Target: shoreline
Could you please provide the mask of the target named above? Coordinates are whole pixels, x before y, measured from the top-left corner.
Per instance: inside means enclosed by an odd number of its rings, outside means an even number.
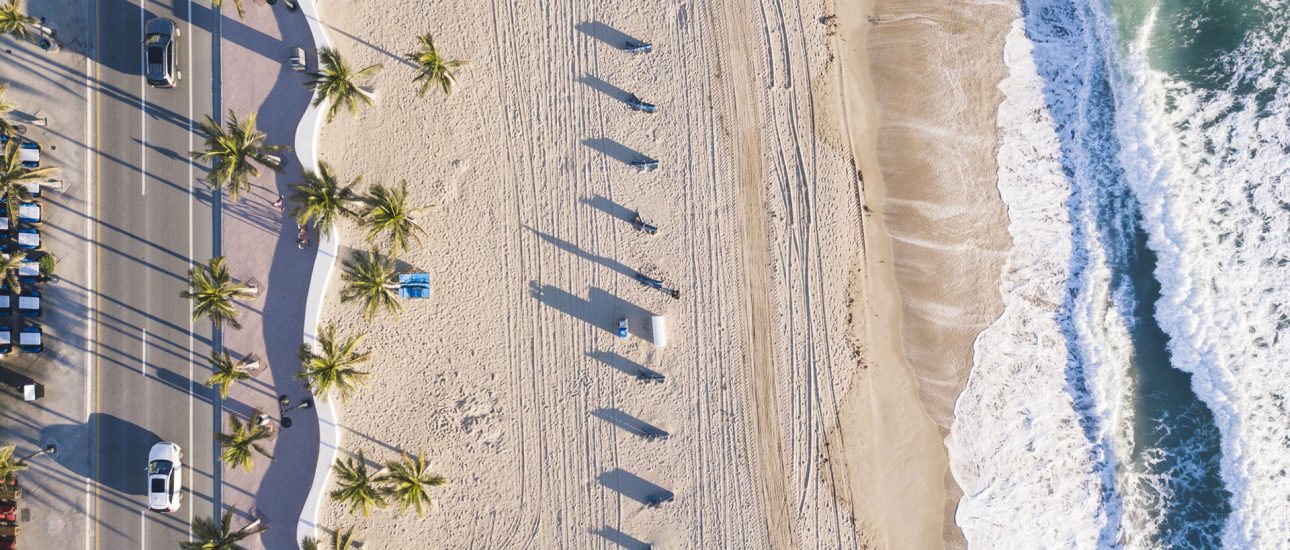
[[[999,286],[1003,257],[1010,245],[1006,233],[1007,217],[995,184],[997,137],[995,114],[1002,97],[996,86],[1006,73],[1002,53],[1008,13],[990,8],[953,10],[896,0],[854,0],[838,12],[845,42],[843,75],[853,151],[864,178],[862,186],[866,205],[863,264],[856,268],[850,293],[867,297],[853,300],[853,316],[866,320],[852,327],[853,337],[865,342],[865,369],[857,377],[853,399],[843,409],[841,427],[829,436],[840,440],[870,436],[859,451],[873,466],[888,466],[871,479],[870,500],[881,494],[904,500],[900,512],[884,506],[872,512],[884,541],[891,547],[928,547],[936,538],[946,547],[961,548],[967,544],[953,517],[961,492],[950,470],[945,442],[953,419],[953,407],[971,372],[974,340],[1002,311]],[[905,399],[918,401],[918,420],[891,417]],[[976,91],[945,109],[935,109],[955,88]],[[960,161],[953,175],[936,168],[946,158]],[[912,512],[921,530],[915,540],[907,522]],[[955,32],[941,32],[944,22],[959,23]],[[927,499],[944,503],[933,512],[926,509]],[[887,457],[871,448],[874,444],[889,448]],[[947,285],[941,274],[950,274],[958,283]],[[877,24],[867,19],[876,10]]]

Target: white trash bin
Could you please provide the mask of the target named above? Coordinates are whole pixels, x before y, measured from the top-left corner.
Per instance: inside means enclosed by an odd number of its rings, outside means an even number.
[[[666,347],[667,341],[665,318],[662,316],[652,316],[651,334],[654,345],[658,347]]]

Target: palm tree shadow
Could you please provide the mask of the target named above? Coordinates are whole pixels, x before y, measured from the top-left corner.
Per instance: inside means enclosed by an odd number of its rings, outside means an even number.
[[[380,47],[360,37],[354,35],[332,25],[324,24],[328,29],[344,36],[353,41],[379,53],[401,64],[413,69],[418,69],[417,65],[403,57]]]

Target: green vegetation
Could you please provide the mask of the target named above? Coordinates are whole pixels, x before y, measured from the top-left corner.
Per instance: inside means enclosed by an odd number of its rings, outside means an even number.
[[[40,23],[39,19],[24,12],[20,6],[18,0],[10,0],[0,4],[0,34],[4,34],[20,40],[29,40],[32,35],[29,26]]]
[[[330,166],[325,162],[320,161],[318,171],[305,170],[304,175],[304,182],[292,185],[292,199],[297,205],[290,213],[301,226],[311,222],[323,233],[327,233],[341,216],[355,216],[354,212],[349,205],[356,199],[352,188],[361,182],[361,175],[342,187]]]
[[[4,154],[0,156],[0,192],[5,200],[6,214],[10,220],[16,220],[20,203],[33,200],[25,185],[29,183],[41,183],[55,173],[57,169],[52,167],[29,168],[23,165],[20,158],[20,146],[17,139],[10,139],[5,146]]]
[[[211,259],[208,264],[195,266],[189,271],[190,289],[180,293],[181,298],[193,300],[193,319],[197,320],[203,317],[208,317],[217,330],[227,323],[234,328],[242,328],[238,320],[240,313],[232,301],[236,299],[249,299],[256,296],[255,290],[247,284],[233,281],[226,265],[224,257],[220,256]]]
[[[397,317],[403,308],[396,294],[398,288],[394,263],[375,252],[354,252],[351,257],[342,262],[344,270],[342,276],[345,286],[340,292],[341,302],[360,301],[364,304],[364,319],[370,321],[379,309],[383,308]]]
[[[347,401],[351,394],[364,384],[370,373],[358,369],[357,366],[369,360],[370,352],[360,353],[354,350],[364,339],[365,335],[350,337],[341,342],[336,341],[335,326],[328,326],[321,330],[317,338],[317,351],[307,344],[301,346],[299,354],[303,369],[295,376],[306,382],[311,392],[326,401],[333,391],[339,394],[342,402]]]
[[[282,172],[282,159],[276,154],[290,149],[285,146],[263,144],[267,136],[255,128],[257,113],[253,111],[241,121],[231,109],[226,127],[222,128],[208,115],[197,125],[197,130],[204,140],[205,150],[190,152],[191,158],[211,163],[208,172],[208,183],[213,190],[227,188],[232,199],[237,200],[241,192],[251,189],[250,177],[259,176],[259,165],[276,172]]]
[[[382,490],[378,485],[380,478],[369,471],[363,454],[360,450],[355,457],[350,457],[344,461],[337,460],[333,465],[337,488],[329,493],[332,499],[348,506],[351,515],[360,510],[365,517],[369,515],[374,508],[380,508],[386,505],[386,491]]]
[[[431,33],[426,33],[418,37],[420,49],[404,56],[417,67],[417,75],[413,80],[421,84],[417,94],[422,97],[430,88],[439,87],[446,95],[451,95],[456,85],[456,81],[453,71],[470,63],[465,60],[451,60],[446,58],[440,53]]]
[[[241,550],[240,542],[254,535],[266,531],[268,526],[258,520],[237,530],[231,529],[231,523],[234,513],[233,508],[225,511],[218,523],[212,518],[208,517],[194,519],[191,524],[193,541],[180,543],[180,548],[184,550]]]
[[[229,420],[231,433],[217,433],[216,438],[222,447],[221,460],[230,468],[241,468],[249,473],[253,468],[253,457],[252,450],[270,459],[274,457],[259,443],[273,436],[271,432],[266,426],[257,423],[258,417],[246,424],[230,413]]]
[[[354,115],[361,106],[372,106],[372,93],[360,85],[360,81],[373,76],[383,68],[381,64],[374,64],[357,71],[353,70],[343,58],[338,50],[324,46],[319,52],[319,71],[306,73],[306,85],[314,91],[315,95],[312,105],[317,108],[325,101],[329,102],[326,121],[331,122],[342,108]]]
[[[55,273],[57,265],[57,259],[53,254],[45,253],[38,260],[38,267],[41,275],[47,278],[52,277]]]
[[[371,187],[364,201],[367,207],[360,220],[368,227],[367,239],[372,245],[384,240],[393,256],[408,248],[411,239],[420,244],[420,235],[425,235],[425,230],[416,222],[416,217],[430,207],[410,207],[407,203],[408,194],[406,181],[401,181],[398,187],[388,187],[378,184]]]
[[[446,485],[448,481],[444,476],[431,472],[422,452],[414,457],[404,453],[400,461],[390,461],[386,463],[387,475],[381,479],[392,497],[399,505],[401,514],[413,508],[419,517],[424,516],[425,510],[434,504],[432,489]]]
[[[209,360],[213,372],[211,376],[204,384],[208,387],[219,386],[221,397],[227,398],[231,387],[235,382],[250,379],[251,375],[235,363],[226,351],[212,351]]]

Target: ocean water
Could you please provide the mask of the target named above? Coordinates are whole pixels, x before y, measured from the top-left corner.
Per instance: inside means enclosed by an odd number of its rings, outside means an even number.
[[[1005,306],[1000,318],[978,336],[973,373],[957,405],[949,445],[952,472],[965,491],[955,516],[971,546],[985,548],[1289,548],[1290,540],[1290,255],[1290,3],[1267,0],[1022,0],[1022,17],[1014,22],[1005,46],[1004,100],[999,109],[999,191],[1009,210],[1009,231],[1014,241],[1000,281]]]

